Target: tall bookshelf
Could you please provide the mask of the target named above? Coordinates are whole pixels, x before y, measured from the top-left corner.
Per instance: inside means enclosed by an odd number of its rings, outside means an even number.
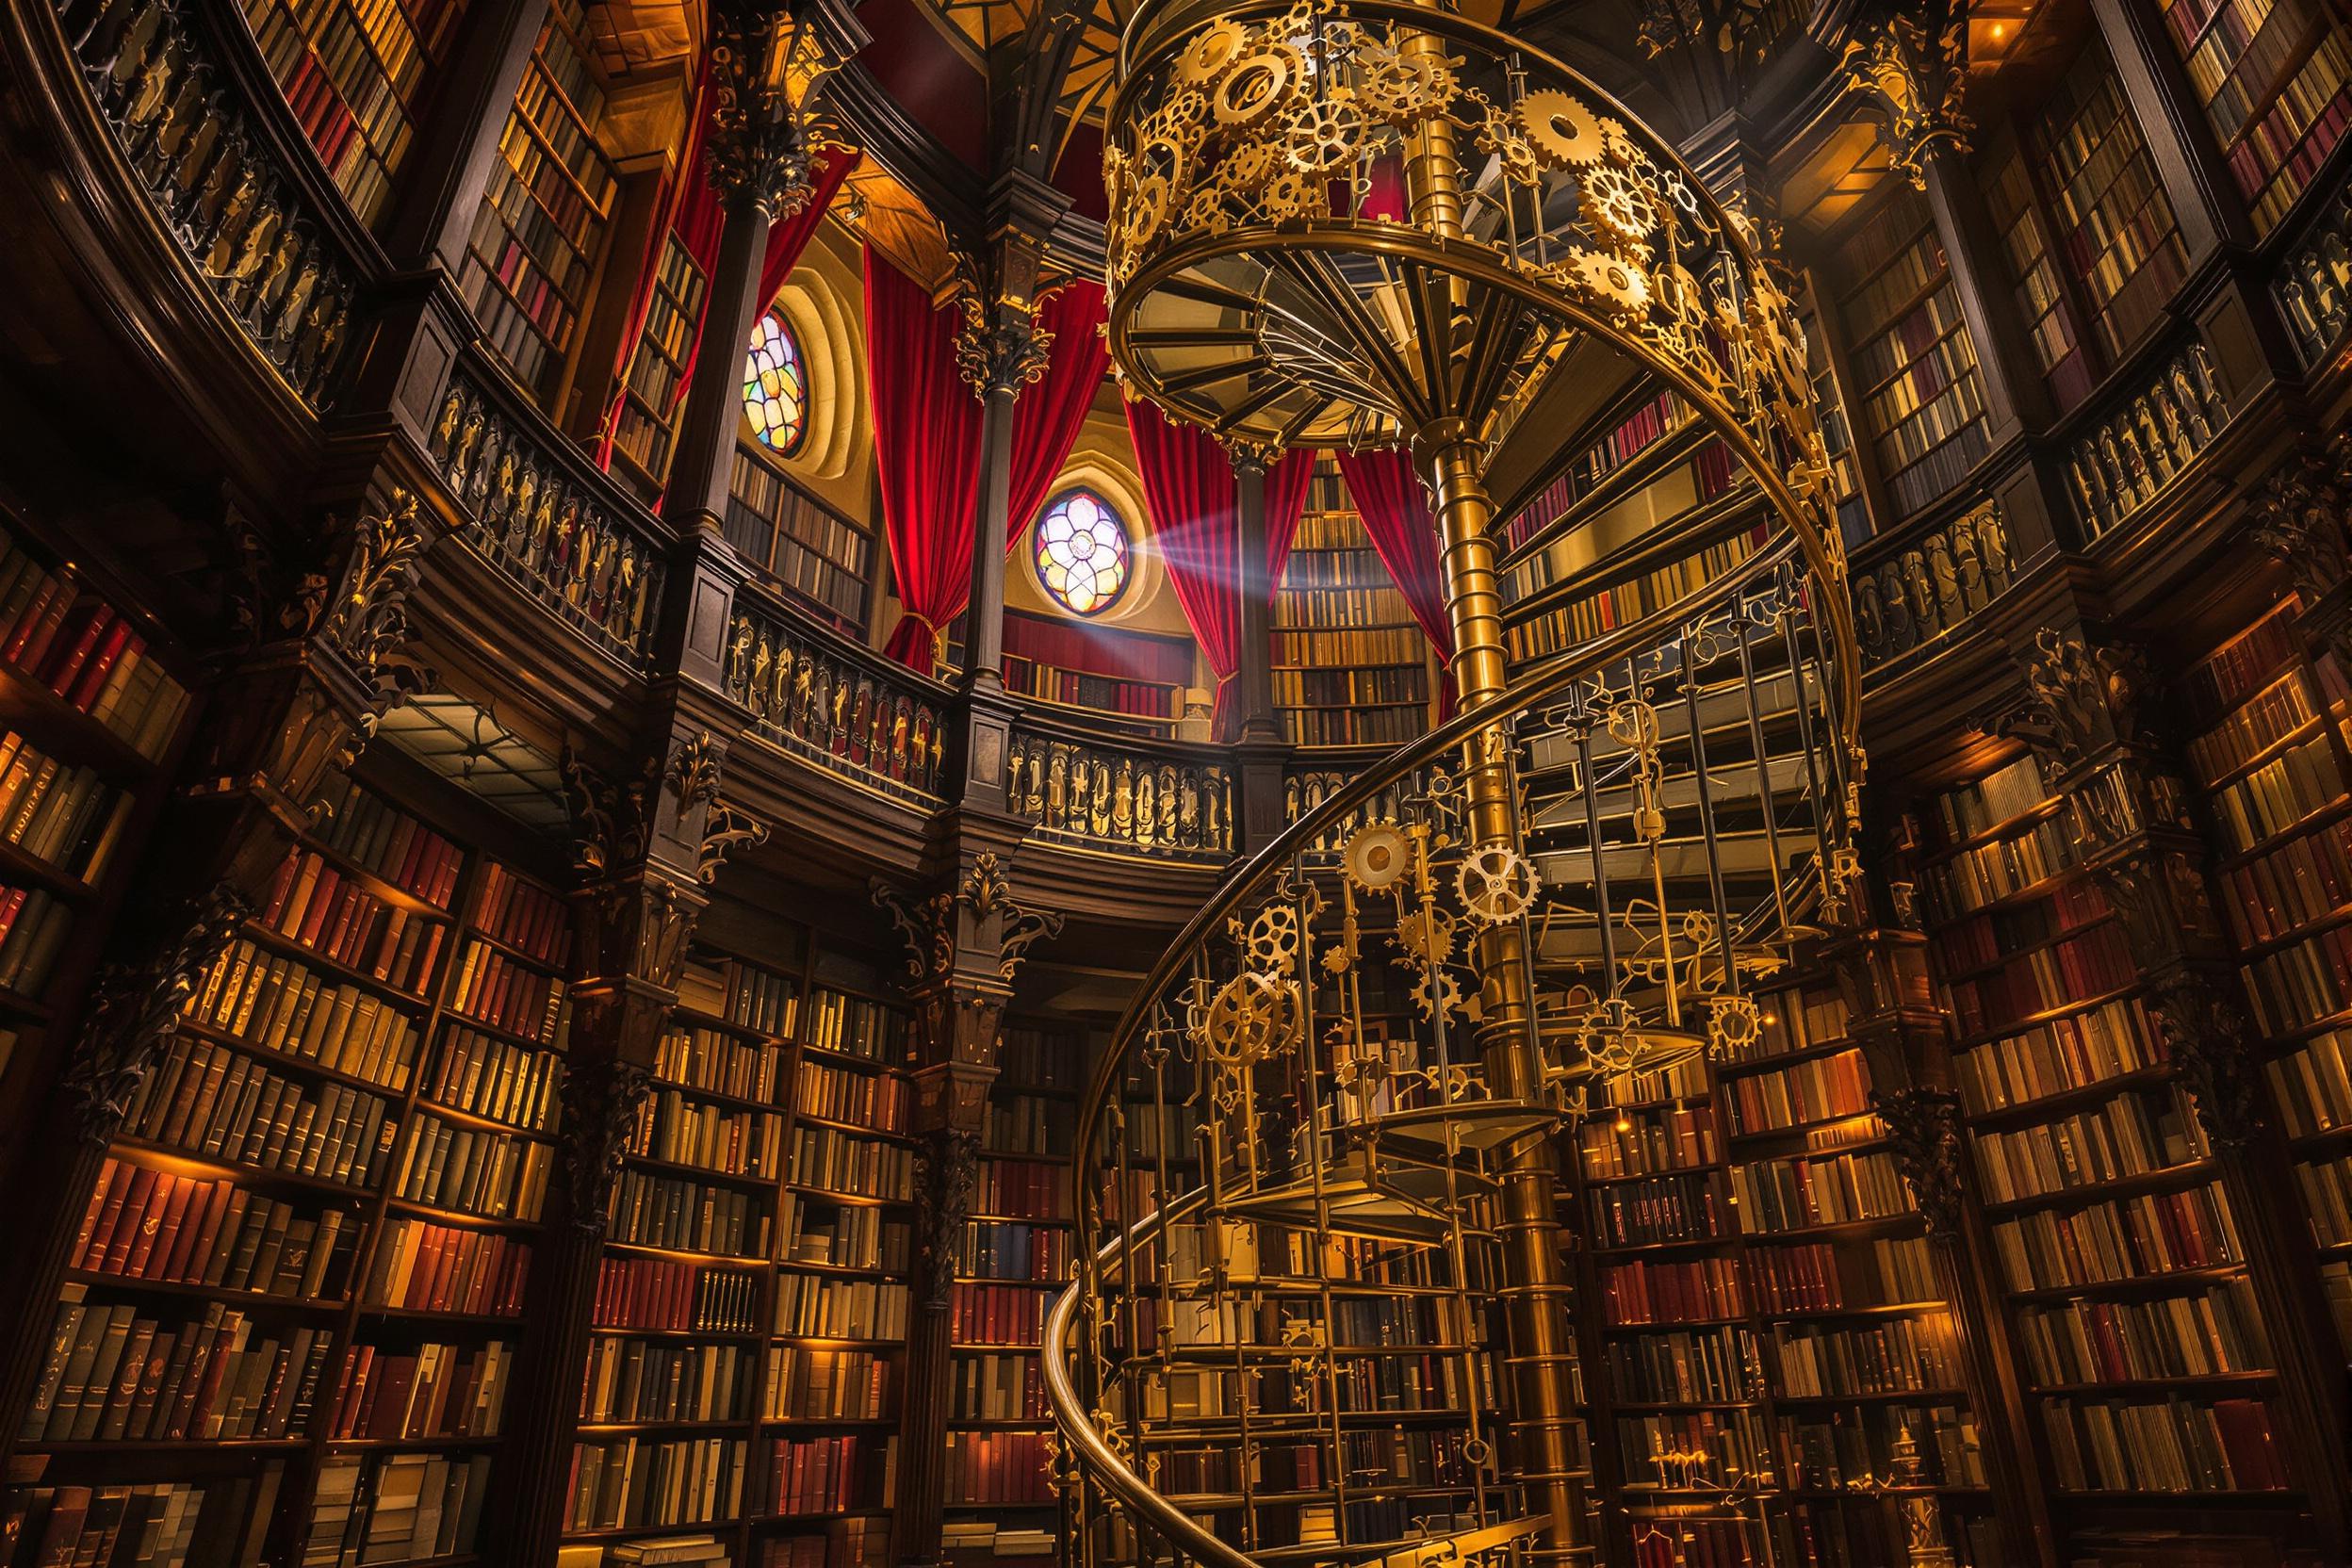
[[[2266,1042],[2264,1070],[2278,1127],[2288,1139],[2302,1206],[2339,1338],[2352,1356],[2352,802],[2344,784],[2352,776],[2352,694],[2334,658],[2307,656],[2295,629],[2299,601],[2287,597],[2192,667],[2187,685],[2202,727],[2188,748],[2192,772],[2210,801],[2222,852],[2215,876],[2216,900],[2233,940],[2258,1030]]]
[[[1920,814],[1919,883],[1939,990],[1955,1021],[1954,1057],[1968,1142],[1980,1180],[2018,1361],[2046,1448],[2061,1526],[2079,1541],[2091,1531],[2159,1527],[2289,1501],[2269,1406],[2277,1383],[2251,1293],[2241,1234],[2197,1117],[2157,1031],[2115,913],[2077,855],[2082,834],[2031,754],[1930,800]]]
[[[1872,448],[1876,468],[1897,514],[1908,515],[1950,491],[1987,450],[1984,394],[1957,292],[1924,198],[1900,188],[1838,249],[1833,272],[1841,287],[1836,304],[1854,373],[1852,411]]]
[[[53,1357],[19,1449],[41,1463],[53,1514],[70,1494],[115,1527],[136,1517],[191,1562],[253,1563],[265,1554],[310,1565],[469,1560],[486,1490],[549,1148],[548,1120],[562,1036],[564,913],[551,895],[349,780],[335,782],[318,825],[287,858],[268,898],[193,990],[167,1055],[144,1080],[113,1143],[78,1239],[53,1329]]]
[[[874,539],[868,527],[816,499],[783,472],[776,459],[752,441],[738,440],[724,534],[743,559],[841,629],[863,637],[874,573]]]
[[[2258,236],[2269,233],[2289,212],[2352,122],[2352,31],[2323,0],[2160,0],[2168,36],[2185,64],[2188,80],[2244,197]]]
[[[650,289],[644,324],[631,353],[615,416],[613,447],[639,478],[657,492],[667,477],[683,394],[682,381],[702,321],[709,284],[700,267],[673,231],[665,237]]]
[[[1075,625],[1065,617],[1009,611],[1005,613],[1003,674],[1006,689],[1046,706],[1082,710],[1091,718],[1136,734],[1166,734],[1182,719],[1184,693],[1191,683],[1195,651],[1192,640],[1109,628]]]
[[[245,0],[242,8],[271,75],[326,168],[362,222],[372,225],[382,217],[415,134],[416,123],[466,9],[466,0],[387,0],[368,6],[347,0]]]
[[[1990,1568],[2001,1560],[1981,1449],[1950,1306],[1941,1297],[1920,1221],[1870,1101],[1871,1081],[1835,983],[1817,977],[1759,997],[1763,1029],[1739,1054],[1609,1083],[1606,1102],[1576,1130],[1574,1164],[1601,1304],[1600,1357],[1585,1377],[1594,1413],[1612,1425],[1618,1484],[1636,1560],[1646,1564],[1901,1561],[1905,1499],[1931,1495],[1952,1560]]]
[[[1043,1317],[1053,1294],[1070,1278],[1074,1237],[1068,1210],[1070,1146],[1086,1049],[1083,1031],[1040,1021],[1010,1024],[1004,1031],[998,1079],[989,1097],[972,1210],[958,1248],[951,1313],[952,1354],[944,1543],[957,1560],[1046,1563],[1056,1558],[1056,1510],[1047,1468],[1049,1416],[1039,1361]]]
[[[1273,699],[1291,743],[1302,745],[1399,744],[1423,733],[1430,720],[1433,685],[1429,647],[1365,532],[1332,459],[1319,460],[1276,597],[1271,626]]]
[[[564,366],[597,268],[619,182],[614,164],[599,143],[606,100],[588,57],[586,14],[579,0],[555,0],[540,31],[500,142],[500,151],[457,282],[486,338],[527,389],[547,397]]]

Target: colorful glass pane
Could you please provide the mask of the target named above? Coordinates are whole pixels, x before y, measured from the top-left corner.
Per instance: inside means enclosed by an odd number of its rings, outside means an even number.
[[[806,434],[808,409],[808,382],[801,351],[780,313],[771,308],[755,323],[745,360],[743,398],[747,416],[759,441],[786,457],[797,450]]]
[[[1130,580],[1131,547],[1127,526],[1105,499],[1084,488],[1066,492],[1051,501],[1035,529],[1034,550],[1037,571],[1046,593],[1056,602],[1078,615],[1094,615],[1114,604]]]

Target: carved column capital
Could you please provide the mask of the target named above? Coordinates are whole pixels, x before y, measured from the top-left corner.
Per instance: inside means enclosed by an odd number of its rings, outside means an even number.
[[[2216,1148],[2240,1148],[2251,1143],[2262,1125],[2256,1088],[2257,1058],[2251,1025],[2239,1005],[2204,974],[2180,973],[2159,979],[2154,986],[2149,1004],[2166,1052],[2189,1086],[2202,1126]]]
[[[1944,0],[1934,0],[1929,5],[1884,6],[1848,42],[1838,67],[1849,91],[1869,101],[1877,112],[1879,140],[1889,155],[1893,168],[1924,189],[1928,164],[1943,153],[1966,154],[1974,123],[1961,106],[1968,74],[1966,8]]]
[[[2181,849],[2149,845],[2101,865],[2096,876],[2101,890],[2116,912],[2132,960],[2144,972],[2169,969],[2219,951],[2222,932],[2199,869]]]
[[[558,1154],[566,1186],[569,1224],[582,1238],[601,1239],[610,1228],[612,1191],[622,1169],[628,1138],[642,1105],[651,1094],[652,1077],[650,1068],[616,1057],[569,1063],[561,1088],[563,1115]]]
[[[1949,1240],[1959,1237],[1962,1214],[1962,1149],[1959,1099],[1946,1090],[1916,1087],[1872,1091],[1871,1107],[1886,1124],[1895,1163],[1932,1236]]]
[[[2026,744],[2059,773],[2070,772],[2115,746],[2148,745],[2155,740],[2154,715],[2160,699],[2152,667],[2143,648],[2122,642],[2093,644],[2078,629],[2046,626],[2036,630],[2031,646],[2017,654],[2027,694],[2024,702],[1985,727]]]
[[[1007,296],[989,297],[989,291],[975,284],[967,284],[958,299],[962,318],[956,336],[956,355],[959,375],[983,400],[998,393],[1015,394],[1039,380],[1047,369],[1054,334],[1041,326],[1036,306]]]
[[[100,972],[58,1086],[83,1143],[103,1148],[119,1128],[148,1071],[177,1030],[188,999],[199,978],[227,946],[253,906],[243,891],[221,882],[188,910],[175,937],[142,964],[112,964]]]
[[[813,32],[777,0],[714,0],[710,9],[710,175],[715,188],[730,202],[749,201],[773,222],[800,212],[812,198],[817,157],[835,134],[810,106],[824,78],[839,66]]]

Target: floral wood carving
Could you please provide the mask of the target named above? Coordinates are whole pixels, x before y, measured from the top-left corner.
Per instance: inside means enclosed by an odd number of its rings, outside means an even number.
[[[918,1201],[917,1300],[926,1310],[944,1311],[952,1301],[956,1250],[971,1210],[976,1182],[981,1137],[977,1132],[949,1126],[929,1132],[915,1151],[915,1186]]]
[[[2250,1027],[2243,1011],[2207,977],[2193,973],[2179,973],[2157,980],[2151,1004],[2167,1054],[2188,1082],[2200,1121],[2212,1142],[2218,1147],[2242,1147],[2251,1140],[2262,1124],[2254,1089],[2255,1061]]]
[[[1892,167],[1924,189],[1928,166],[1940,152],[1967,153],[1972,122],[1960,105],[1968,75],[1965,8],[1943,0],[1929,4],[1885,7],[1882,18],[1861,37],[1849,41],[1839,64],[1849,90],[1873,100],[1880,113],[1879,139],[1889,154]]]
[[[1034,911],[1020,904],[1013,896],[1007,873],[1002,858],[993,852],[984,852],[977,857],[958,894],[967,908],[980,921],[1000,916],[999,972],[1002,978],[1010,982],[1031,945],[1040,938],[1058,935],[1063,927],[1063,917],[1058,913]]]
[[[561,1093],[564,1110],[561,1155],[568,1186],[571,1226],[585,1238],[602,1237],[610,1228],[610,1199],[621,1170],[628,1135],[653,1086],[650,1069],[628,1061],[610,1059],[573,1065],[564,1075]]]
[[[72,1108],[82,1141],[103,1147],[119,1127],[153,1063],[176,1032],[188,997],[201,975],[225,949],[253,907],[243,892],[222,882],[198,902],[173,939],[144,964],[108,966],[93,982],[91,1004],[73,1043],[59,1088]]]
[[[2315,454],[2301,451],[2286,460],[2265,482],[2250,514],[2253,541],[2285,566],[2297,594],[2309,605],[2326,596],[2347,579],[2347,552],[2341,470]]]
[[[2036,632],[2032,652],[2021,657],[2028,699],[1989,728],[2023,742],[2062,772],[2073,770],[2108,743],[2143,743],[2151,739],[2148,703],[2154,682],[2146,654],[2128,645],[2090,645],[2079,635],[2046,627]]]
[[[1886,1124],[1895,1163],[1932,1234],[1946,1237],[1957,1235],[1962,1210],[1960,1114],[1957,1097],[1936,1089],[1907,1087],[1871,1092],[1871,1107]]]
[[[878,878],[870,881],[870,893],[873,903],[887,913],[907,948],[905,970],[909,984],[942,980],[953,971],[956,950],[955,894],[943,891],[925,898],[912,899],[901,894]]]
[[[639,778],[619,783],[607,779],[566,747],[559,759],[572,826],[575,868],[586,877],[609,876],[640,859],[646,850],[654,794],[662,782],[650,758]]]

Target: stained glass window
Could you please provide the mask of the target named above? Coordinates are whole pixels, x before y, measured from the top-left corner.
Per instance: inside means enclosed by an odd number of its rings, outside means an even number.
[[[807,372],[800,348],[780,313],[771,307],[755,323],[747,351],[744,373],[744,403],[749,420],[758,440],[781,455],[790,456],[798,449],[806,434],[808,402]]]
[[[1064,492],[1051,502],[1036,526],[1034,548],[1037,575],[1047,594],[1057,603],[1080,615],[1097,614],[1116,602],[1130,579],[1131,548],[1127,526],[1108,502],[1091,490],[1081,488]]]

